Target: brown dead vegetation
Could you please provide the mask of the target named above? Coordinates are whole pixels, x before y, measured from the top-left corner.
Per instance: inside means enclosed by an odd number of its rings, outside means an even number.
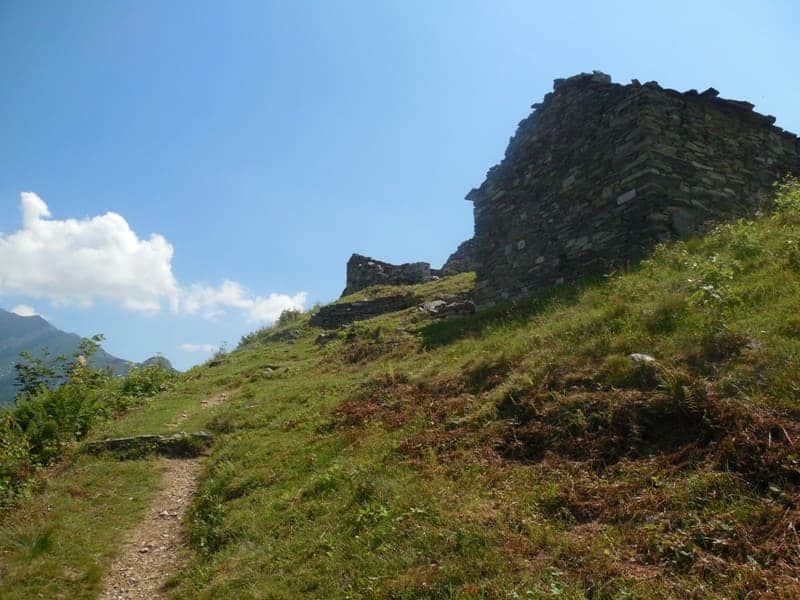
[[[406,375],[393,373],[370,379],[355,396],[335,408],[333,425],[364,433],[369,425],[408,432],[396,449],[397,455],[424,470],[435,466],[442,474],[463,472],[466,465],[480,463],[488,489],[500,483],[515,469],[536,468],[542,480],[560,482],[552,494],[535,502],[544,521],[562,528],[573,554],[555,561],[567,572],[587,575],[582,588],[602,597],[605,584],[621,579],[656,580],[679,597],[703,597],[711,590],[684,590],[670,572],[729,582],[733,589],[758,590],[763,597],[788,598],[800,579],[800,535],[800,423],[780,411],[725,396],[717,382],[685,362],[685,370],[650,364],[632,364],[628,357],[614,357],[597,366],[549,371],[536,388],[502,393],[513,372],[506,360],[469,366],[460,376],[438,381],[412,382]],[[606,527],[622,528],[629,540],[627,556],[603,556],[603,570],[588,550],[596,533]],[[536,562],[537,548],[522,536],[509,536],[505,545],[511,561]],[[494,407],[488,420],[471,421],[464,416],[487,404]]]
[[[412,383],[406,375],[391,373],[376,377],[365,383],[353,397],[342,403],[334,410],[334,427],[361,427],[370,422],[375,422],[390,430],[398,429],[417,417],[424,415],[428,425],[438,425],[458,414],[460,409],[465,404],[463,380],[451,379],[429,383]]]

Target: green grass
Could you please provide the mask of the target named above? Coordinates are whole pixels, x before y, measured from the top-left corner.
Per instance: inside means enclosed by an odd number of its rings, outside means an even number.
[[[0,534],[0,597],[5,599],[42,598],[87,598],[99,592],[99,584],[120,541],[120,537],[142,517],[152,494],[157,488],[160,471],[155,462],[147,461],[112,462],[80,457],[57,473],[52,473],[41,485],[41,489],[22,507],[4,517]]]
[[[548,290],[528,301],[445,321],[434,321],[416,308],[351,325],[321,347],[306,314],[293,322],[248,336],[236,351],[187,373],[176,387],[93,434],[97,436],[207,429],[218,437],[191,512],[190,537],[194,555],[169,592],[175,598],[724,598],[795,593],[800,575],[800,550],[795,532],[800,494],[800,317],[800,190],[790,187],[782,191],[783,206],[778,214],[719,228],[709,235],[659,248],[651,258],[630,271]],[[130,526],[143,508],[138,500],[125,505],[123,497],[147,498],[155,480],[148,461],[119,462],[82,458],[50,482],[25,511],[9,515],[3,525],[2,597],[90,597],[115,542],[102,537]],[[475,278],[469,273],[406,289],[423,299],[470,290]],[[91,489],[120,487],[96,513],[70,496],[68,486],[83,476]],[[70,557],[86,577],[56,577],[57,566]],[[201,410],[201,400],[223,391],[229,395],[225,404]],[[270,338],[284,329],[302,332],[294,344]],[[631,352],[651,354],[658,362],[644,366],[627,358]],[[47,522],[26,520],[48,505],[54,514]],[[349,300],[393,292],[396,288],[361,291]],[[92,542],[84,526],[91,518],[101,534]]]

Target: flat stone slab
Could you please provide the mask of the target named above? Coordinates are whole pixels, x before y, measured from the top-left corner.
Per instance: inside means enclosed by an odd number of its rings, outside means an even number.
[[[128,437],[109,438],[88,443],[84,448],[87,453],[97,455],[108,453],[115,455],[118,459],[132,459],[152,455],[156,455],[177,458],[187,458],[196,457],[212,444],[213,436],[205,432],[188,433],[181,432],[169,435],[148,434]]]

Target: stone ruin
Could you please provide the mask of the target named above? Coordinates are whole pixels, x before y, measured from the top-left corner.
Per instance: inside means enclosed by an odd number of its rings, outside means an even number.
[[[461,243],[453,254],[451,254],[441,269],[441,276],[449,276],[471,271],[475,271],[476,253],[476,247],[474,238]]]
[[[773,181],[789,173],[800,173],[800,145],[796,136],[773,125],[776,118],[755,113],[751,103],[720,98],[716,90],[677,92],[654,83],[613,84],[609,75],[596,72],[554,81],[554,89],[518,127],[501,163],[491,168],[481,186],[466,196],[474,204],[474,265],[477,276],[475,298],[479,306],[522,297],[544,287],[592,274],[600,274],[645,256],[657,243],[703,230],[710,225],[748,215],[769,204]]]
[[[416,304],[417,300],[413,294],[396,294],[393,295],[358,301],[333,303],[322,307],[312,316],[309,322],[313,326],[329,329],[336,329],[344,325],[357,321],[366,320],[377,316],[410,308]]]
[[[347,274],[346,287],[342,294],[344,296],[374,285],[412,285],[426,282],[440,275],[439,271],[431,268],[430,264],[426,262],[407,263],[395,265],[358,254],[353,254],[347,262]]]
[[[461,245],[440,270],[431,269],[428,263],[393,265],[355,254],[347,264],[347,294],[375,284],[393,285],[422,283],[433,278],[468,271],[476,271],[475,301],[480,307],[520,298],[543,288],[588,275],[603,274],[646,256],[657,243],[703,231],[712,225],[752,214],[770,204],[773,182],[788,174],[800,174],[800,143],[797,136],[774,125],[776,118],[755,113],[751,103],[720,98],[716,90],[680,92],[660,87],[656,82],[613,84],[609,75],[597,71],[554,81],[554,90],[520,123],[500,163],[490,169],[484,182],[466,196],[474,210],[474,237]]]
[[[348,261],[346,287],[342,294],[344,296],[374,285],[413,285],[426,282],[440,277],[453,275],[474,270],[475,256],[475,244],[473,239],[462,243],[458,248],[448,259],[441,269],[433,269],[428,262],[407,263],[396,265],[358,254],[353,254]]]

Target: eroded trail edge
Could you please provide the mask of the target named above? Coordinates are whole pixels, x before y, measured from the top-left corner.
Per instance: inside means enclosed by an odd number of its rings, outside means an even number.
[[[202,457],[190,459],[159,459],[166,468],[161,479],[161,488],[149,506],[143,520],[132,530],[122,546],[107,576],[100,598],[104,600],[138,599],[147,600],[160,597],[163,586],[181,565],[185,546],[185,520],[202,468]]]

